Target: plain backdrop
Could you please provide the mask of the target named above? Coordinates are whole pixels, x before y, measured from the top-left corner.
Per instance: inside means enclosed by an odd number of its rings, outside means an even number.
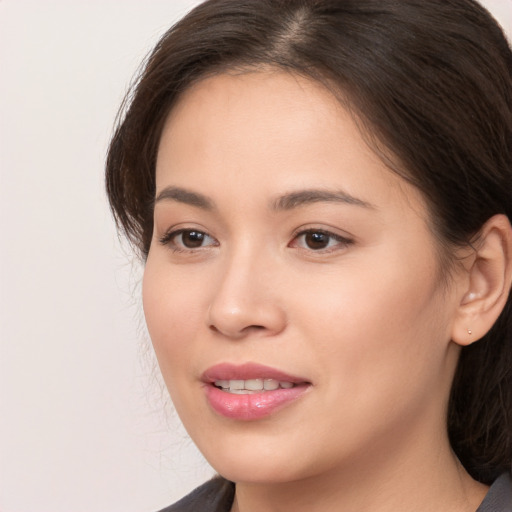
[[[82,0],[0,0],[0,512],[153,512],[171,503],[213,474],[197,452],[169,408],[144,329],[140,301],[140,266],[117,238],[103,191],[104,157],[117,108],[138,65],[164,31],[199,1],[189,0]],[[512,0],[486,0],[485,4],[512,33]]]

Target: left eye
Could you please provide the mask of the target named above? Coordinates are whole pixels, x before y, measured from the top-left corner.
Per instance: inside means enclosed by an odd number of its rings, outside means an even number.
[[[319,230],[309,230],[298,234],[294,239],[291,245],[294,246],[315,251],[319,251],[334,248],[338,246],[345,246],[350,244],[351,240],[345,238],[335,234]]]

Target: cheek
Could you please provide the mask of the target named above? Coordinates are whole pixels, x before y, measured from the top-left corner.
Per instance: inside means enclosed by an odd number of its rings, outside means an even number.
[[[401,264],[397,253],[395,258],[375,260],[372,265],[365,265],[361,262],[343,270],[339,275],[327,276],[320,287],[318,279],[304,286],[309,292],[302,297],[302,305],[296,309],[302,312],[299,321],[310,337],[315,339],[316,349],[314,353],[323,360],[317,364],[332,368],[332,373],[351,375],[349,384],[355,393],[364,388],[371,395],[366,388],[378,382],[394,385],[394,381],[414,381],[420,371],[427,380],[427,373],[437,371],[434,362],[440,363],[447,340],[447,317],[443,311],[442,293],[437,283],[436,268],[427,257],[421,262],[417,256],[418,267],[411,269],[411,265]]]
[[[184,367],[183,361],[189,361],[195,347],[186,341],[193,339],[196,331],[204,324],[204,318],[200,317],[202,307],[198,293],[194,292],[196,286],[179,278],[179,273],[170,271],[168,266],[152,259],[150,255],[146,264],[143,281],[143,303],[145,319],[155,352],[165,381],[169,385],[172,378],[180,372]]]

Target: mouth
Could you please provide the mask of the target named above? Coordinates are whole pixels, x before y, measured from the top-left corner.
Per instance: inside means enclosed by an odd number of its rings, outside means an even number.
[[[279,389],[290,389],[298,385],[289,381],[279,381],[275,379],[267,378],[255,378],[257,379],[238,380],[240,379],[230,380],[216,380],[214,383],[215,387],[229,393],[238,394],[253,394],[262,393]]]
[[[307,391],[313,385],[309,381],[301,377],[293,376],[273,368],[253,363],[247,363],[243,365],[234,365],[226,363],[214,366],[205,372],[202,379],[205,384],[205,391],[208,402],[215,412],[227,418],[241,420],[255,420],[263,418],[293,403]]]

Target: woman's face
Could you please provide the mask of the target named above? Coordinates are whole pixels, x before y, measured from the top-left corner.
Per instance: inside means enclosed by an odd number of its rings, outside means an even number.
[[[445,441],[445,408],[458,352],[449,339],[458,301],[456,289],[442,281],[435,241],[429,229],[425,204],[417,190],[386,168],[365,143],[354,122],[327,90],[308,80],[276,71],[209,77],[185,92],[168,119],[160,143],[156,174],[155,229],[145,271],[143,293],[145,315],[160,367],[176,408],[192,438],[213,466],[225,477],[240,482],[289,481],[334,472],[362,469],[426,453]]]

